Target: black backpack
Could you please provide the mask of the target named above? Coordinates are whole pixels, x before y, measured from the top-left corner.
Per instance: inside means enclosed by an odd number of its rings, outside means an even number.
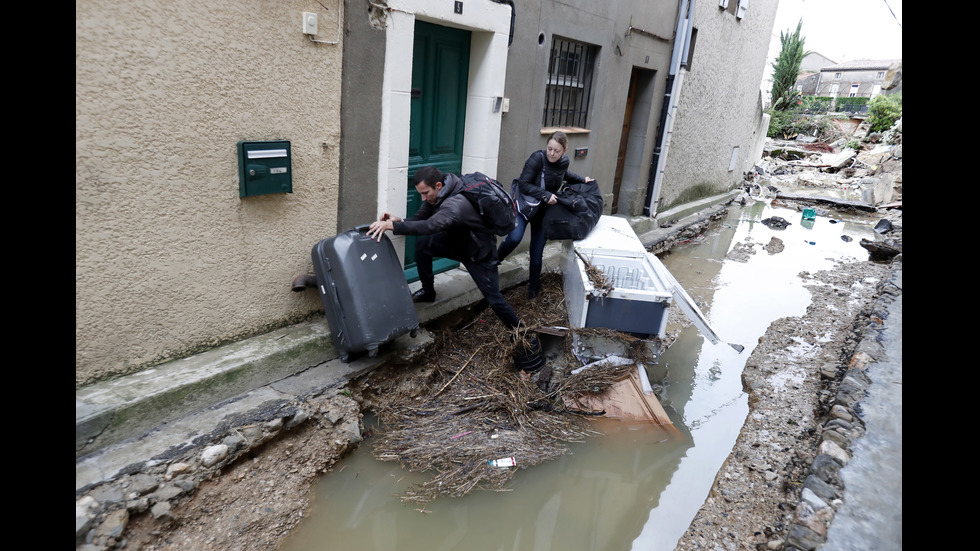
[[[499,182],[479,172],[460,176],[464,185],[461,191],[472,203],[488,227],[498,236],[507,236],[516,226],[516,208],[512,198]]]

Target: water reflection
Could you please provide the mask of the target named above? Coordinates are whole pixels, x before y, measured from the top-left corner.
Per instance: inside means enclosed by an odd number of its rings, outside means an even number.
[[[692,327],[684,328],[660,360],[667,373],[664,406],[677,428],[676,432],[606,420],[601,425],[608,435],[569,445],[571,453],[550,462],[517,472],[506,492],[474,492],[462,498],[437,500],[420,512],[417,505],[401,503],[395,496],[423,478],[392,463],[376,461],[370,454],[370,440],[320,481],[309,517],[281,547],[287,551],[356,550],[569,550],[672,550],[706,497],[716,473],[730,451],[747,413],[747,400],[741,386],[741,370],[759,338],[775,318],[803,315],[810,299],[797,274],[827,269],[843,259],[867,259],[867,252],[857,244],[861,237],[871,237],[873,221],[852,219],[835,224],[820,215],[810,229],[800,225],[800,212],[760,203],[744,208],[735,207],[697,243],[675,249],[662,260],[703,309],[717,334],[725,341],[746,346],[740,354],[724,343],[711,345]],[[724,259],[735,243],[755,243],[746,263]],[[792,222],[786,230],[773,230],[760,223],[772,215]],[[760,247],[776,236],[785,243],[785,251],[771,255]],[[852,242],[841,240],[841,234],[851,234]]]
[[[694,446],[683,459],[661,499],[665,505],[652,509],[642,532],[634,542],[633,550],[672,550],[708,494],[715,475],[731,450],[748,411],[747,396],[742,390],[741,372],[746,360],[770,324],[778,318],[804,315],[811,298],[798,274],[803,271],[814,272],[831,268],[836,262],[867,258],[867,252],[857,244],[860,238],[872,235],[870,219],[857,218],[848,223],[831,223],[834,219],[818,216],[811,227],[803,226],[801,212],[760,203],[741,209],[733,207],[724,223],[705,241],[715,243],[710,249],[703,246],[676,248],[662,260],[684,286],[698,286],[709,305],[702,308],[720,339],[746,346],[740,355],[728,346],[708,344],[693,327],[685,328],[660,360],[666,363],[669,376],[665,403],[681,414],[683,424],[690,428]],[[721,261],[727,252],[740,242],[757,244],[745,262]],[[787,220],[791,224],[783,230],[771,229],[760,221],[774,216]],[[785,249],[776,255],[761,249],[774,237],[783,241]],[[841,235],[850,235],[851,241],[842,240]]]
[[[310,517],[290,538],[283,549],[296,550],[358,549],[423,550],[475,550],[626,549],[640,530],[686,450],[692,445],[686,429],[668,431],[661,428],[606,420],[598,424],[607,435],[589,442],[571,444],[571,453],[550,462],[519,472],[509,485],[510,492],[476,492],[460,499],[444,499],[429,504],[421,514],[417,505],[403,504],[392,496],[422,479],[392,464],[375,461],[369,454],[370,441],[321,482]]]

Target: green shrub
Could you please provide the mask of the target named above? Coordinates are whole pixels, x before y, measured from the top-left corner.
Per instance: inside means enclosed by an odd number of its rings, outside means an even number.
[[[869,103],[869,108],[868,121],[870,125],[870,132],[883,132],[888,130],[898,119],[902,117],[902,97],[900,93],[895,95],[880,95],[873,97]]]
[[[844,147],[853,149],[859,151],[863,148],[862,147],[859,140],[852,140],[848,142],[847,142]]]
[[[793,132],[807,136],[811,136],[819,138],[829,134],[831,130],[830,126],[831,122],[825,117],[821,116],[801,116],[794,119],[789,127]]]
[[[803,101],[802,109],[806,111],[815,112],[825,112],[829,110],[833,100],[831,97],[819,96],[802,96],[802,103]]]
[[[767,137],[774,138],[782,138],[783,136],[785,127],[791,122],[796,115],[794,112],[788,111],[783,111],[770,109],[766,111],[770,116],[769,126],[767,133]]]
[[[869,103],[870,98],[864,97],[840,97],[836,99],[835,106],[835,111],[858,111],[860,108]]]
[[[819,138],[833,135],[832,120],[820,115],[814,116],[792,111],[766,111],[771,115],[767,137],[782,139],[789,139],[799,135],[811,136]]]

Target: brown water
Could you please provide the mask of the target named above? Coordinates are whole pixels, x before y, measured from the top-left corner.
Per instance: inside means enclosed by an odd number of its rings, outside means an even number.
[[[652,425],[631,425],[609,420],[599,421],[606,435],[570,445],[571,453],[544,464],[520,470],[504,492],[475,492],[462,498],[437,500],[419,511],[417,505],[401,503],[394,495],[423,479],[391,462],[380,462],[371,456],[370,439],[319,482],[310,515],[280,548],[286,551],[544,550],[672,550],[708,494],[714,476],[730,452],[748,412],[747,397],[741,386],[741,371],[755,344],[775,318],[804,315],[810,299],[798,275],[802,271],[814,272],[868,256],[858,241],[872,236],[875,219],[818,218],[813,224],[802,225],[799,212],[758,203],[742,208],[736,206],[700,240],[673,249],[662,260],[707,315],[713,329],[724,342],[712,346],[693,326],[684,328],[672,346],[660,357],[668,372],[663,403],[678,430],[670,432]],[[757,243],[747,262],[724,260],[734,243]],[[771,230],[759,221],[777,215],[792,223],[786,230]],[[771,255],[760,248],[774,235],[784,241],[785,251]],[[740,354],[725,343],[739,343],[746,348]],[[841,234],[852,236],[853,242],[842,241]]]

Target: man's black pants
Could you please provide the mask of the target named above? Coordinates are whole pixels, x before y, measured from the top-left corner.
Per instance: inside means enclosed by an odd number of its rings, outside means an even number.
[[[470,255],[466,249],[466,242],[456,242],[448,236],[446,231],[434,234],[417,236],[415,246],[415,260],[422,288],[427,291],[434,291],[433,258],[438,257],[448,258],[462,263],[496,315],[504,324],[512,328],[519,325],[520,320],[516,313],[503,296],[500,290],[495,251],[495,247],[490,247],[492,253],[482,260],[478,261],[470,260]]]

